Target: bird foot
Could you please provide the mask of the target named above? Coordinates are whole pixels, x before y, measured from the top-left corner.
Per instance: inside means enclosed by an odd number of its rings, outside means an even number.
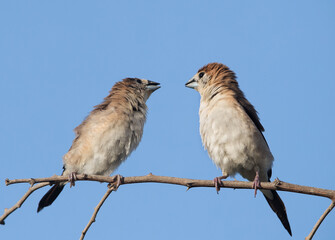
[[[70,187],[75,186],[75,182],[77,179],[76,172],[72,172],[69,176]]]
[[[113,183],[110,185],[113,185],[115,188],[115,192],[123,182],[124,177],[118,174],[114,176],[113,177]]]
[[[257,189],[261,187],[259,178],[259,174],[258,171],[256,171],[256,175],[253,182],[253,189],[255,189],[254,196],[255,198],[257,194]]]
[[[220,180],[225,179],[228,177],[226,176],[221,176],[219,177],[215,177],[213,180],[215,188],[217,192],[217,194],[218,194],[220,190],[220,186],[222,185],[222,181]]]

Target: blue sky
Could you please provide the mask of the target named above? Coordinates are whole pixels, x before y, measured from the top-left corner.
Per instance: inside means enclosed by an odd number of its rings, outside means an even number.
[[[127,77],[138,77],[160,82],[162,86],[148,101],[149,112],[142,141],[138,148],[116,172],[125,176],[145,175],[151,172],[158,175],[205,179],[212,179],[221,174],[202,147],[199,131],[198,111],[200,98],[198,93],[183,86],[203,65],[212,62],[222,62],[236,72],[240,86],[260,114],[261,121],[266,130],[265,135],[275,158],[273,176],[287,182],[331,189],[335,189],[334,132],[335,113],[334,102],[335,81],[333,72],[335,60],[335,5],[333,1],[179,1],[152,1],[1,1],[0,6],[0,105],[2,112],[0,123],[0,142],[2,149],[0,176],[0,208],[10,207],[24,194],[28,186],[23,184],[5,187],[3,179],[46,177],[61,173],[62,157],[68,150],[74,137],[73,130],[96,105],[101,102],[115,82]],[[214,189],[191,189],[187,193],[183,187],[158,184],[138,184],[123,186],[107,200],[93,225],[87,234],[86,239],[255,239],[303,239],[308,234],[319,217],[330,203],[328,199],[283,192],[279,193],[285,203],[293,234],[290,238],[260,193],[255,200],[252,190],[223,189],[218,196]],[[9,217],[0,232],[0,239],[77,239],[90,218],[94,208],[106,190],[106,184],[81,182],[73,188],[66,187],[55,203],[38,214],[36,210],[38,202],[47,189],[42,189],[34,193],[23,206]],[[333,211],[320,227],[314,239],[331,239],[335,234],[335,215]]]

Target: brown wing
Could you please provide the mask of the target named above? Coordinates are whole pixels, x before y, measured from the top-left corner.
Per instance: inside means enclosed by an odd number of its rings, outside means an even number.
[[[264,132],[264,128],[260,122],[257,112],[254,107],[244,96],[243,92],[241,90],[241,94],[236,95],[236,99],[240,104],[243,108],[244,110],[260,132],[266,144],[268,145],[268,144],[262,132]]]
[[[260,122],[257,112],[252,104],[245,98],[243,93],[242,93],[243,95],[241,96],[237,96],[237,100],[243,108],[247,114],[256,126],[260,132],[263,132],[264,130],[264,128]]]

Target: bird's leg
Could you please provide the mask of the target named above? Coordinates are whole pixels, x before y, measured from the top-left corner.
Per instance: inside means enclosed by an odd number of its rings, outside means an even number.
[[[219,177],[215,177],[213,181],[218,195],[218,192],[219,194],[221,183],[222,185],[222,181],[220,180],[225,179],[228,177],[228,174],[223,172],[223,175]]]
[[[77,179],[76,172],[72,172],[69,176],[70,187],[75,186],[75,182]]]
[[[257,170],[256,173],[253,183],[253,189],[255,189],[254,196],[255,198],[257,194],[257,189],[261,187],[259,178],[259,174]]]
[[[122,176],[118,174],[114,176],[113,177],[113,184],[114,184],[116,189],[118,189],[118,187],[122,184],[123,180],[123,176]]]

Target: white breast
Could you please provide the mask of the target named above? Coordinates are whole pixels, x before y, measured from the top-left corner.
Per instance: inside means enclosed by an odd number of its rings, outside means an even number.
[[[204,146],[207,150],[214,163],[230,176],[240,173],[244,177],[253,180],[255,166],[262,172],[263,179],[267,171],[272,166],[273,158],[269,149],[260,132],[236,100],[230,96],[218,95],[208,102],[201,101],[199,114],[200,118],[200,132]]]

